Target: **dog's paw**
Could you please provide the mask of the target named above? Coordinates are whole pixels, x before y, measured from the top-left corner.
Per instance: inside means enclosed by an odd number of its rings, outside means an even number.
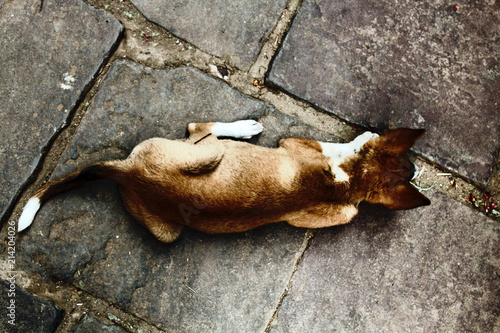
[[[359,151],[364,144],[370,140],[379,136],[378,134],[370,132],[364,132],[364,133],[355,138],[354,140],[349,143],[351,146],[354,152],[355,153],[359,152]]]
[[[260,134],[263,130],[263,125],[260,123],[256,121],[252,120],[240,120],[242,121],[237,121],[233,123],[231,123],[235,132],[236,137],[235,135],[234,137],[246,139],[252,138],[250,137]]]
[[[361,142],[365,143],[371,139],[374,138],[378,137],[380,136],[376,133],[370,132],[368,131],[356,137],[353,141],[354,142]]]
[[[250,139],[251,137],[260,133],[263,131],[263,125],[253,120],[241,120],[236,122],[228,123],[223,123],[217,122],[212,128],[212,134],[213,134],[219,137],[229,137],[241,139]]]

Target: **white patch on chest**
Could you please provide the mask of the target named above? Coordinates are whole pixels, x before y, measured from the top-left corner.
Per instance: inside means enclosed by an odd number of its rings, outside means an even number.
[[[323,154],[329,157],[329,162],[332,172],[335,177],[335,181],[340,182],[349,182],[349,176],[340,166],[347,158],[355,153],[351,147],[350,143],[345,144],[339,143],[320,143],[323,150]]]
[[[365,132],[357,137],[352,141],[348,143],[331,143],[319,142],[322,148],[323,154],[330,157],[330,164],[331,168],[336,180],[340,182],[349,182],[349,176],[340,166],[344,161],[352,155],[357,154],[360,150],[364,144],[373,138],[378,137],[378,134],[370,132]]]
[[[349,176],[339,165],[343,162],[341,161],[335,161],[334,159],[330,159],[330,162],[331,170],[335,177],[335,181],[340,182],[349,182]]]

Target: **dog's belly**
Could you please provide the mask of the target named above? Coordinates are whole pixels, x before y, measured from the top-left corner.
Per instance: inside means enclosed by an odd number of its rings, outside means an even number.
[[[154,159],[148,156],[147,163],[140,165],[142,172],[128,180],[135,185],[122,187],[125,204],[134,217],[145,224],[150,215],[166,223],[182,224],[207,233],[221,233],[246,231],[264,224],[281,221],[285,213],[302,209],[306,202],[302,203],[300,198],[314,199],[315,185],[307,186],[306,178],[317,171],[323,176],[322,163],[312,163],[313,159],[290,155],[286,150],[265,148],[237,142],[228,142],[214,149],[214,156],[224,156],[215,160],[205,153],[203,145],[178,144],[170,141],[155,140],[156,153],[153,149],[144,150],[145,153],[154,152]],[[182,159],[170,156],[174,150],[190,150],[183,155],[192,157]],[[208,168],[197,167],[198,151],[203,151],[200,164],[211,161]],[[140,151],[132,158],[138,158]]]
[[[282,221],[282,219],[276,217],[274,218],[270,217],[264,218],[261,216],[242,216],[241,214],[236,216],[212,217],[208,216],[202,211],[199,216],[192,217],[189,224],[183,223],[189,227],[204,233],[212,234],[227,233],[235,233],[247,231],[263,225]]]
[[[285,182],[274,173],[244,172],[235,168],[229,170],[227,165],[220,165],[221,169],[210,173],[198,175],[187,175],[180,173],[164,177],[160,180],[141,180],[141,183],[150,182],[154,184],[154,190],[142,190],[137,191],[137,187],[130,187],[122,188],[122,197],[131,199],[125,200],[128,212],[138,211],[137,206],[141,206],[139,211],[147,211],[149,214],[132,214],[137,220],[144,220],[151,214],[158,217],[166,223],[178,223],[206,233],[228,233],[245,231],[267,223],[278,222],[284,213],[296,208],[297,189],[293,182]]]
[[[131,193],[130,188],[122,189],[122,196],[127,209],[141,224],[148,225],[153,216],[155,220],[165,223],[173,223],[185,225],[193,229],[206,233],[230,233],[246,231],[264,224],[282,221],[281,217],[287,212],[298,208],[292,192],[274,192],[266,191],[259,187],[255,188],[254,185],[259,185],[255,181],[245,184],[241,182],[226,183],[222,186],[208,187],[206,182],[201,186],[196,179],[190,181],[188,186],[183,182],[183,192],[176,186],[171,187],[168,191],[153,192]]]

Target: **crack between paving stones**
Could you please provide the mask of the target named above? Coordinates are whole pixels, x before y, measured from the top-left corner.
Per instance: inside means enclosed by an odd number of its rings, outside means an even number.
[[[83,275],[82,272],[91,271],[91,267],[93,264],[97,264],[100,260],[104,261],[111,255],[106,250],[112,241],[113,237],[111,235],[102,246],[94,250],[89,259],[78,267],[75,273],[72,277],[68,282],[70,283],[74,283],[75,286],[79,288],[78,285],[78,281],[81,280]],[[102,253],[102,252],[106,254],[105,258],[100,259],[96,259],[97,253]],[[87,289],[82,288],[86,293]]]
[[[77,268],[77,272],[70,279],[53,281],[56,282],[60,281],[71,288],[76,288],[82,290],[85,294],[89,295],[94,299],[102,303],[107,305],[105,313],[97,317],[105,318],[128,331],[131,331],[129,318],[122,319],[124,314],[143,322],[150,326],[155,328],[159,331],[163,332],[162,328],[153,323],[146,318],[131,312],[121,305],[102,297],[102,295],[98,295],[98,293],[89,291],[88,287],[86,288],[79,285],[79,281],[83,278],[81,272],[90,271],[93,264],[97,264],[101,260],[105,261],[106,258],[96,260],[95,258],[97,253],[102,251],[106,253],[106,257],[110,255],[106,250],[110,245],[114,237],[110,237],[103,245],[103,246],[95,250],[90,259]],[[145,284],[138,283],[135,287],[135,291],[145,286]],[[121,313],[118,316],[112,313],[111,308]],[[117,318],[115,319],[109,318],[110,314]]]
[[[107,72],[106,67],[114,61],[116,52],[124,38],[126,28],[122,28],[115,41],[111,46],[108,52],[104,53],[104,58],[100,65],[87,84],[83,88],[74,105],[68,112],[68,116],[64,121],[61,127],[59,127],[45,145],[40,148],[40,158],[37,164],[29,176],[25,179],[11,202],[7,207],[4,214],[0,219],[0,226],[4,226],[13,216],[16,206],[20,204],[21,199],[29,192],[35,192],[29,189],[33,185],[42,177],[49,179],[55,168],[58,162],[54,164],[45,176],[43,173],[49,153],[54,149],[54,146],[71,127],[74,123],[79,109],[82,109],[82,106],[87,97],[94,98],[88,94],[95,88],[95,96]],[[59,161],[66,147],[62,147],[61,151],[56,155],[55,160]],[[84,117],[86,112],[84,112],[78,116]],[[74,131],[78,129],[79,122],[75,127]],[[70,133],[69,136],[72,137],[74,133]]]
[[[268,321],[265,329],[263,333],[269,333],[272,328],[276,325],[279,311],[280,311],[282,304],[284,300],[288,295],[291,288],[294,276],[298,269],[309,246],[312,239],[319,233],[319,229],[308,229],[305,235],[302,243],[296,258],[293,269],[290,275],[273,313]]]
[[[98,296],[97,294],[90,292],[85,289],[82,289],[87,296],[86,300],[81,300],[92,310],[95,306],[88,303],[98,302],[99,311],[90,311],[96,318],[108,320],[123,328],[129,332],[134,332],[134,328],[133,323],[141,325],[141,321],[145,326],[149,326],[159,332],[165,332],[162,328],[151,322],[147,319],[130,312],[118,305]],[[71,317],[73,312],[78,308],[72,307],[68,307],[67,304],[54,294],[50,294],[40,295],[42,299],[50,301],[60,308],[64,310],[65,313],[58,325],[55,332],[66,332],[70,328],[74,329],[75,327],[84,317],[75,322],[71,320],[66,321],[64,320],[66,316]],[[59,282],[66,290],[66,292],[71,292],[76,286],[70,281],[53,281],[45,283],[55,283]],[[114,317],[116,318],[110,318],[110,315]]]
[[[277,54],[283,43],[296,16],[302,5],[303,0],[289,0],[271,31],[267,37],[254,61],[248,68],[246,72],[255,79],[265,79]],[[260,68],[264,69],[264,73],[260,74]]]
[[[363,125],[358,124],[347,119],[342,118],[332,111],[329,111],[318,106],[307,100],[302,98],[287,90],[271,82],[268,82],[266,78],[266,88],[268,91],[268,93],[278,96],[281,94],[288,96],[292,99],[298,104],[300,103],[303,108],[309,108],[313,110],[317,113],[323,115],[327,116],[341,123],[343,127],[351,128],[360,133],[360,134],[365,131],[380,132],[377,128],[368,127]],[[320,129],[316,127],[313,128],[318,131],[324,132],[324,133],[337,135],[341,138],[346,139],[340,135],[326,131]],[[264,95],[265,94],[261,94],[259,99],[266,101],[266,103],[269,103]],[[278,111],[292,118],[292,115]],[[300,116],[295,116],[295,117],[303,122]]]

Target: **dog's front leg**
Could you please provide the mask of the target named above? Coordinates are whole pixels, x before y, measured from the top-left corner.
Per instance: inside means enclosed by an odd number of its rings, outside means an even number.
[[[263,128],[263,125],[254,120],[241,120],[228,123],[221,122],[199,123],[190,123],[188,126],[188,131],[190,135],[188,141],[194,143],[199,142],[211,136],[220,137],[227,137],[239,139],[248,139],[262,132]]]
[[[346,158],[347,156],[355,154],[359,152],[364,144],[370,140],[379,136],[378,134],[370,132],[365,132],[357,137],[352,141],[348,143],[333,143],[319,142],[323,150],[323,154],[337,161],[340,161]]]
[[[253,136],[260,134],[262,132],[263,128],[262,124],[250,119],[251,120],[243,120],[227,123],[218,122],[213,125],[211,129],[212,133],[213,134],[218,137],[229,137],[239,139],[249,139]]]

